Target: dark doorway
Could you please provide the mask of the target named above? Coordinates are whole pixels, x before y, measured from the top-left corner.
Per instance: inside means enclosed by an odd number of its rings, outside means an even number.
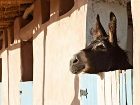
[[[33,81],[33,43],[32,39],[28,41],[21,41],[21,64],[22,70],[21,68],[22,72],[22,78],[21,76],[23,82],[24,81]]]

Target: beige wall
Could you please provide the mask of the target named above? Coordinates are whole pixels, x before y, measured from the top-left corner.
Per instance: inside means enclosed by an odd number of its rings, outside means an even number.
[[[57,21],[47,26],[46,28],[46,25],[44,29],[34,40],[34,49],[35,54],[40,56],[40,58],[35,57],[36,59],[34,66],[35,65],[36,65],[34,69],[34,93],[37,89],[39,91],[33,94],[35,94],[34,99],[34,105],[41,105],[42,103],[42,99],[38,97],[42,96],[40,95],[44,96],[44,104],[47,105],[69,105],[73,104],[74,105],[78,104],[79,101],[72,102],[74,98],[75,93],[74,82],[74,77],[69,70],[69,61],[73,54],[77,52],[85,46],[86,28],[86,10],[87,6],[85,5],[79,7],[80,5],[85,3],[86,1],[77,0],[73,9],[63,16],[62,17],[58,17],[57,9],[59,7],[55,6],[52,6],[56,4],[51,4],[52,7],[56,7],[56,8],[52,8],[51,13],[54,13],[50,21],[50,22],[55,20],[56,19]],[[44,56],[42,55],[45,55],[45,80],[44,94],[42,93],[43,89],[42,85],[43,81],[43,77],[44,75],[42,70],[44,70],[43,65]],[[44,41],[44,34],[46,38],[45,43]],[[44,50],[43,45],[45,48],[45,54],[43,54]],[[58,19],[63,18],[60,20]]]
[[[17,47],[19,48],[13,50],[9,50],[8,54],[9,58],[9,98],[10,96],[9,100],[9,104],[12,105],[20,105],[20,98],[19,85],[21,78],[21,68],[20,53],[20,47]],[[18,46],[20,46],[19,44]]]
[[[134,63],[133,70],[133,104],[135,105],[139,105],[140,101],[139,97],[140,93],[140,81],[139,83],[140,79],[140,43],[139,45],[140,39],[140,33],[139,35],[140,31],[140,23],[139,25],[140,21],[139,17],[140,13],[140,1],[138,0],[133,0],[131,1],[132,9],[133,25],[133,31],[134,29],[133,34],[133,65]]]
[[[33,62],[33,105],[79,105],[79,99],[77,98],[79,86],[79,79],[69,71],[69,62],[71,57],[77,52],[84,48],[86,44],[90,42],[91,38],[89,32],[90,28],[95,24],[95,17],[98,12],[101,17],[101,21],[107,32],[107,28],[109,19],[109,11],[113,11],[117,17],[118,22],[117,27],[118,39],[120,40],[120,44],[122,48],[126,48],[127,34],[127,19],[126,8],[117,4],[111,4],[100,2],[102,3],[93,4],[91,0],[87,3],[87,0],[76,0],[73,8],[69,12],[59,18],[58,13],[58,0],[52,0],[51,5],[51,19],[47,22],[42,25],[40,21],[33,21],[29,23],[26,27],[20,28],[19,24],[15,25],[16,30],[15,31],[16,39],[18,39],[18,36],[21,32],[21,35],[28,34],[22,39],[31,38],[34,33],[33,40],[33,57],[34,55]],[[3,78],[2,76],[3,102],[2,100],[3,105],[20,105],[19,88],[19,83],[21,79],[21,69],[20,48],[20,44],[15,45],[17,42],[12,45],[15,47],[10,47],[6,50],[2,52],[1,56],[3,59],[3,67],[2,65],[3,73],[2,71]],[[103,84],[104,81],[99,80],[102,87],[107,84]],[[106,79],[110,79],[110,73]],[[39,17],[37,13],[35,18]]]
[[[6,50],[1,54],[2,62],[2,88],[1,86],[2,94],[1,92],[2,99],[2,103],[1,101],[2,105],[9,105],[9,101],[8,99],[9,95],[8,97],[9,92],[8,94],[9,88],[8,89],[9,85],[8,75],[9,77],[8,73],[9,73],[8,69],[7,58],[8,58],[7,54],[7,50]]]
[[[20,55],[20,44],[15,44],[15,46],[9,48],[2,52],[1,56],[2,60],[2,105],[20,105],[20,100],[19,89],[19,85],[21,78],[21,70],[20,66],[21,68]]]
[[[44,77],[45,79],[44,74],[44,63],[45,65],[44,58],[45,60],[44,52],[45,48],[44,50],[44,31],[42,31],[39,35],[39,36],[34,39],[33,42],[33,61],[34,59],[33,64],[33,105],[43,105],[44,101],[43,99],[44,95],[44,79],[45,81]]]
[[[75,12],[71,14],[71,16],[61,20],[56,23],[54,23],[51,25],[47,27],[46,47],[46,51],[45,74],[45,104],[48,105],[61,105],[65,104],[66,105],[70,105],[74,97],[74,75],[71,74],[69,70],[69,61],[73,54],[84,48],[85,44],[85,35],[86,15],[85,6],[82,7],[78,10],[80,11],[75,11]]]

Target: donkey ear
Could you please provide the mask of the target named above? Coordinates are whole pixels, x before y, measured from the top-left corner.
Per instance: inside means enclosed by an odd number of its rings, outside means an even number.
[[[92,27],[91,31],[91,35],[92,35],[96,38],[101,36],[105,36],[106,38],[107,35],[100,21],[100,19],[99,15],[97,15],[96,20],[96,26],[94,30]]]
[[[112,11],[110,14],[110,22],[108,26],[109,28],[109,42],[114,45],[117,45],[117,40],[116,29],[116,25],[117,21],[116,17]]]

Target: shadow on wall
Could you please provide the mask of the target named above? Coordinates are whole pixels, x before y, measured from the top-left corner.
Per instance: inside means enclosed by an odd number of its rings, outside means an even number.
[[[62,11],[62,14],[58,14],[57,11],[59,11],[55,8],[57,7],[51,7],[55,9],[52,9],[52,10],[55,14],[49,18],[51,19],[49,20],[44,23],[40,23],[40,20],[36,20],[34,24],[34,21],[32,23],[32,18],[34,19],[34,17],[29,18],[26,19],[28,20],[25,20],[27,24],[23,23],[22,19],[20,24],[20,19],[16,22],[19,22],[15,28],[13,25],[11,30],[13,31],[11,42],[13,42],[9,44],[7,50],[7,62],[8,74],[9,72],[9,62],[10,64],[9,59],[10,59],[9,56],[9,51],[11,51],[21,47],[20,44],[21,44],[21,40],[22,40],[20,34],[24,35],[22,36],[27,36],[27,39],[22,41],[28,41],[26,43],[26,45],[29,40],[29,39],[33,37],[35,39],[39,34],[40,33],[43,31],[44,31],[44,65],[45,63],[45,47],[46,49],[45,45],[46,39],[45,39],[47,35],[47,27],[53,23],[59,21],[61,19],[68,17],[70,17],[73,12],[77,10],[80,10],[81,6],[85,5],[86,4],[85,0],[77,0],[76,2],[75,0],[74,6],[71,10],[66,13],[67,14],[62,15],[63,13]],[[80,100],[78,99],[79,83],[79,77],[77,76],[75,76],[74,83],[75,95],[73,101],[72,100],[71,105],[80,105]],[[10,98],[11,98],[9,95],[9,73],[8,76],[8,101],[9,99]],[[28,73],[28,75],[30,80],[32,80],[33,76],[32,72],[29,74],[31,74],[31,78],[29,75]],[[26,78],[23,79],[21,79],[26,81],[27,75],[26,74],[29,72],[24,72],[25,76]],[[1,53],[5,51],[6,49],[4,46],[2,51],[1,49]],[[42,80],[45,80],[45,78],[45,73],[43,73],[44,75],[43,77],[44,79]],[[16,29],[17,30],[15,30],[17,34],[14,33],[14,29]],[[37,13],[36,17],[39,17],[40,17]],[[5,45],[5,42],[3,41],[3,45]],[[45,72],[45,64],[44,66],[44,72]],[[43,86],[45,83],[45,81],[44,81],[43,82]],[[26,47],[25,43],[23,43],[25,47]],[[29,49],[32,47],[31,45],[28,49]],[[43,87],[43,92],[44,90],[44,85]],[[43,93],[43,98],[44,96],[44,91]],[[27,48],[24,49],[27,51]],[[26,62],[24,61],[26,60],[22,61],[22,62]],[[24,65],[22,66],[26,66],[28,65]],[[22,73],[22,77],[24,77],[23,75]],[[17,29],[18,27],[20,29]],[[78,2],[81,1],[83,2]],[[53,4],[52,2],[51,4]],[[29,16],[30,17],[30,13]],[[2,39],[4,40],[6,39]],[[24,59],[26,59],[25,57]],[[28,57],[27,59],[29,59]],[[26,71],[28,71],[27,69]],[[59,16],[60,15],[62,16]],[[26,56],[26,53],[25,54]],[[31,59],[32,61],[32,58]],[[28,67],[27,68],[28,70]],[[32,67],[31,68],[32,70]],[[23,71],[22,72],[23,74]],[[43,101],[44,103],[44,100]]]
[[[16,19],[18,20],[16,26],[16,27],[12,24],[12,26],[10,26],[9,31],[10,35],[10,39],[9,38],[8,41],[10,40],[11,41],[10,45],[8,45],[8,50],[13,50],[19,48],[20,39],[26,41],[27,41],[33,37],[34,40],[37,36],[38,36],[40,32],[44,31],[47,27],[53,23],[58,21],[64,18],[69,17],[70,17],[72,13],[76,10],[80,10],[80,7],[86,4],[88,2],[85,0],[76,0],[74,3],[74,0],[60,0],[60,4],[58,1],[58,0],[51,1],[49,0],[36,0],[34,8],[34,12],[32,13],[27,14],[28,16],[26,17],[28,18],[23,21],[23,19]],[[3,49],[0,49],[0,53],[4,52],[6,48],[4,46]],[[2,43],[6,43],[2,40],[0,40],[0,48],[2,44]],[[41,7],[39,6],[43,4],[45,4]],[[69,4],[69,6],[66,6],[66,4]],[[48,5],[47,7],[45,6]],[[51,8],[46,8],[49,7]],[[6,40],[7,40],[7,39],[3,39]],[[46,3],[47,1],[47,5]],[[32,16],[33,14],[33,18]],[[20,18],[22,18],[21,16]],[[41,21],[43,22],[40,22]],[[15,30],[16,29],[16,32]]]
[[[78,99],[79,89],[79,76],[77,75],[75,75],[74,81],[74,85],[75,95],[71,104],[72,105],[80,105],[80,100]]]
[[[81,10],[80,9],[83,5],[87,4],[87,1],[85,0],[78,0],[74,2],[72,1],[74,0],[60,0],[60,3],[56,0],[56,2],[52,2],[51,0],[50,4],[51,2],[50,7],[51,7],[50,10],[50,19],[44,23],[42,24],[38,23],[40,22],[35,21],[33,29],[34,30],[33,34],[34,38],[33,36],[34,39],[38,36],[41,31],[42,33],[42,31],[47,29],[47,27],[55,22],[60,21],[60,20],[71,16],[72,13],[77,10]],[[71,4],[67,7],[65,5],[67,4]]]
[[[127,50],[130,63],[131,64],[133,65],[133,23],[132,19],[131,6],[131,2],[128,2],[127,4],[127,8],[128,22],[128,31],[127,44]]]

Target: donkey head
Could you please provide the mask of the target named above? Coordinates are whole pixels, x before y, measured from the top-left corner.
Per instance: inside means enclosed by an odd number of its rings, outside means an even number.
[[[94,38],[92,42],[86,48],[82,50],[78,53],[74,55],[74,56],[70,61],[70,69],[73,74],[77,74],[81,72],[89,73],[93,74],[94,73],[104,72],[116,70],[123,70],[132,68],[132,66],[128,63],[128,59],[127,55],[125,51],[121,49],[117,43],[116,26],[117,21],[115,16],[111,11],[110,16],[110,22],[108,26],[109,27],[109,31],[107,35],[104,29],[101,24],[99,15],[97,15],[96,20],[96,28],[91,30],[91,35],[94,35]]]

